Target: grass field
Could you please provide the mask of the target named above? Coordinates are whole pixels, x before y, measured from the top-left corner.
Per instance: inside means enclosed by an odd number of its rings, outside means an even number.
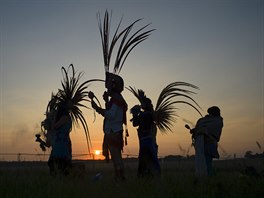
[[[123,183],[114,183],[113,176],[112,163],[106,163],[103,161],[90,161],[74,162],[75,166],[69,176],[53,178],[49,175],[49,171],[45,162],[0,162],[0,198],[28,198],[32,197],[37,198],[50,198],[54,197],[59,198],[78,198],[87,197],[105,198],[113,197],[117,198],[122,197],[134,198],[163,197],[193,197],[191,198],[199,197],[208,198],[215,197],[220,198],[235,197],[240,198],[245,197],[249,198],[256,197],[264,197],[264,177],[243,174],[246,166],[254,166],[258,172],[264,169],[264,159],[258,159],[250,160],[248,159],[238,159],[234,160],[228,160],[214,161],[214,163],[217,174],[216,176],[197,181],[194,176],[194,162],[190,160],[166,161],[161,163],[162,169],[162,176],[160,180],[137,179],[136,175],[137,167],[137,160],[125,160],[126,174],[127,180]],[[99,178],[94,176],[98,173],[102,174]]]

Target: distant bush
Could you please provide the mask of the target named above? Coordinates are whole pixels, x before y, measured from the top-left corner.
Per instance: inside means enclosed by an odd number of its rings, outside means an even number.
[[[264,160],[264,152],[259,154],[260,153],[253,154],[253,152],[251,151],[246,151],[244,157],[248,159],[258,159],[263,158]]]

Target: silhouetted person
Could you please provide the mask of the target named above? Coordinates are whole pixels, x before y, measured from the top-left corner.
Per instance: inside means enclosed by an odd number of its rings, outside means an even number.
[[[119,76],[111,73],[107,73],[106,79],[106,83],[107,93],[110,98],[109,102],[107,104],[107,108],[105,109],[98,107],[94,101],[91,102],[93,108],[100,114],[104,117],[104,147],[109,149],[112,161],[113,161],[115,173],[115,177],[116,181],[125,180],[124,171],[124,166],[122,156],[122,152],[124,144],[123,139],[123,124],[126,124],[126,118],[127,104],[123,97],[122,98],[121,92],[123,91],[124,85],[123,79]]]
[[[102,153],[105,158],[106,162],[109,162],[110,157],[109,152],[109,145],[107,143],[107,139],[105,133],[104,136],[102,147]],[[105,91],[103,95],[103,98],[105,102],[105,108],[106,110],[110,108],[109,103],[109,97],[107,91]],[[104,129],[105,121],[105,117],[103,123],[103,127]]]
[[[138,171],[137,173],[138,177],[153,176],[160,176],[161,172],[161,170],[159,162],[157,156],[156,131],[156,127],[154,121],[154,111],[152,103],[150,99],[145,97],[145,98],[141,100],[141,108],[139,105],[134,106],[131,110],[133,117],[131,120],[133,124],[134,127],[138,126],[137,132],[138,130],[139,146],[139,154]],[[143,112],[139,109],[142,108]]]
[[[57,169],[62,172],[62,174],[66,175],[68,174],[68,170],[71,166],[72,154],[71,142],[70,138],[70,134],[72,127],[72,121],[68,111],[65,105],[61,104],[58,108],[58,110],[55,121],[54,125],[52,127],[54,132],[54,136],[51,145],[52,148],[49,160],[48,159],[48,164],[50,168],[50,171],[51,175],[56,175],[56,169]]]
[[[213,158],[219,158],[218,147],[218,143],[220,139],[222,131],[223,125],[223,118],[221,117],[220,110],[217,106],[213,106],[207,109],[208,115],[198,120],[196,125],[195,128],[190,131],[193,135],[194,140],[195,140],[194,144],[196,153],[196,163],[195,161],[196,167],[196,175],[197,177],[207,175],[211,176],[215,174],[213,169],[212,162]],[[203,172],[206,171],[205,173]]]

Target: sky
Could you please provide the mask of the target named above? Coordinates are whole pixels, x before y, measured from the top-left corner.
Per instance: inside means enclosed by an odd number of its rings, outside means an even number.
[[[262,0],[144,0],[125,1],[118,0],[45,0],[0,0],[0,161],[9,158],[1,153],[30,153],[37,154],[42,153],[35,140],[34,135],[40,131],[40,123],[45,118],[44,114],[52,92],[56,92],[61,86],[62,73],[61,68],[73,64],[77,71],[84,72],[83,81],[94,78],[104,78],[104,72],[102,50],[96,14],[100,13],[102,17],[106,9],[112,12],[112,31],[123,16],[122,28],[140,18],[144,18],[135,28],[137,29],[151,22],[149,27],[155,29],[147,40],[138,45],[130,54],[120,74],[125,79],[125,86],[132,86],[145,91],[155,104],[162,89],[171,82],[182,81],[194,84],[199,87],[192,96],[202,108],[202,114],[206,115],[207,108],[214,105],[219,106],[224,122],[224,126],[220,142],[220,154],[223,158],[232,156],[242,157],[248,149],[254,153],[263,152],[264,148],[264,66],[263,62],[264,46],[263,32],[264,4]],[[177,112],[178,118],[173,127],[173,133],[158,134],[159,156],[194,154],[194,148],[189,149],[191,142],[191,136],[184,127],[186,120],[195,124],[200,115],[187,105],[177,105]],[[94,111],[90,109],[83,109],[88,124],[94,150],[101,150],[103,136],[102,125],[102,118],[97,114],[94,122]],[[76,127],[71,133],[73,153],[87,153],[86,142],[84,132],[81,128]],[[129,132],[128,145],[124,149],[124,154],[133,155],[138,155],[138,142],[136,130],[129,122]],[[104,90],[103,84],[95,83],[88,88],[100,98]],[[138,102],[131,93],[126,90],[122,93],[130,108]],[[260,142],[261,148],[257,146],[256,142]],[[128,119],[132,116],[128,113]],[[87,102],[88,107],[92,106]]]

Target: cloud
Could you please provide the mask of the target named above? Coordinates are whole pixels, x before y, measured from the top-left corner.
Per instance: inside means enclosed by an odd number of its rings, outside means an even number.
[[[14,126],[10,131],[8,144],[11,144],[8,146],[11,146],[12,150],[14,149],[23,150],[30,146],[30,145],[34,144],[34,138],[35,138],[34,134],[37,133],[37,128],[39,128],[36,124],[33,126],[29,126],[28,124],[22,123]]]

